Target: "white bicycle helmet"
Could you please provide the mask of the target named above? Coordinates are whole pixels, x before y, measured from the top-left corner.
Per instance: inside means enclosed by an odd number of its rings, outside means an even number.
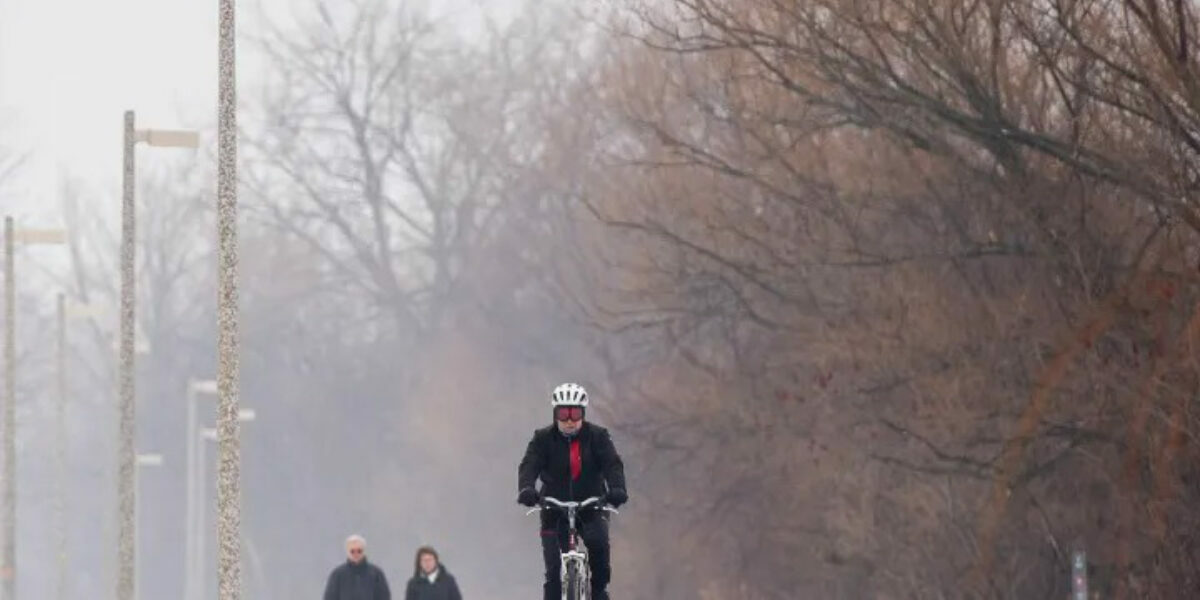
[[[586,390],[583,386],[573,383],[565,383],[556,387],[553,391],[551,397],[553,407],[566,406],[573,406],[586,407],[588,404],[588,395]]]

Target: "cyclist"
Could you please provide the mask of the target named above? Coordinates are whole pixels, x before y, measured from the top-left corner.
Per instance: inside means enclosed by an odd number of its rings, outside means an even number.
[[[535,431],[518,468],[518,503],[531,507],[537,506],[545,496],[564,501],[580,501],[600,496],[608,506],[619,507],[628,500],[623,463],[606,428],[584,421],[589,398],[586,390],[578,384],[564,383],[553,390],[551,396],[554,424]],[[611,575],[607,514],[601,511],[587,511],[579,517],[578,531],[588,550],[593,600],[608,600],[607,588]],[[561,546],[566,543],[567,521],[558,512],[543,511],[541,518],[541,538],[545,568],[544,600],[561,599],[560,560]],[[542,484],[540,493],[535,487],[538,478]]]

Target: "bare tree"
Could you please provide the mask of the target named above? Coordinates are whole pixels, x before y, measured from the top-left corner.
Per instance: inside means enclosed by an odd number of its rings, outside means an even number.
[[[1080,54],[1063,51],[1052,68],[1040,63],[1011,17],[1082,6],[817,3],[802,7],[770,2],[675,2],[637,8],[623,31],[644,45],[616,53],[597,95],[597,121],[579,124],[596,176],[567,198],[575,219],[590,215],[619,236],[614,244],[565,220],[563,231],[588,249],[556,279],[564,298],[610,335],[607,351],[615,386],[629,399],[628,427],[647,443],[645,457],[672,454],[731,491],[729,507],[746,510],[746,520],[729,527],[727,508],[696,504],[694,518],[719,523],[712,531],[742,530],[746,544],[762,543],[757,517],[770,508],[743,491],[777,489],[801,508],[793,514],[835,516],[836,529],[811,530],[803,549],[825,548],[824,560],[782,582],[774,569],[757,578],[737,569],[766,597],[809,584],[815,594],[858,596],[850,582],[930,596],[969,589],[990,598],[1061,592],[1066,539],[1082,535],[1103,549],[1121,537],[1103,521],[1122,502],[1149,495],[1181,507],[1177,454],[1186,448],[1185,397],[1158,394],[1187,352],[1144,373],[1136,356],[1149,323],[1178,323],[1190,314],[1186,242],[1190,208],[1175,201],[1180,163],[1143,151],[1175,143],[1100,107],[1068,138],[1072,117],[1044,68],[1061,69]],[[771,429],[754,418],[741,430],[738,418],[757,417],[755,408],[811,427],[786,426],[776,447],[811,447],[800,454],[864,474],[854,480],[827,480],[827,467],[798,473],[760,453]],[[1097,552],[1097,562],[1141,570],[1170,562],[1153,551],[1180,545],[1137,542],[1137,560]],[[1123,452],[1133,474],[1145,468],[1159,483],[1116,482],[1110,467]],[[779,481],[758,482],[736,472],[743,464],[768,465]],[[843,501],[832,508],[794,494],[812,485]],[[732,543],[723,555],[708,544],[698,551],[721,565],[745,555]],[[1160,328],[1158,347],[1172,348],[1188,339],[1178,327]],[[1168,436],[1135,417],[1160,404]],[[1143,380],[1150,398],[1132,403],[1128,380]],[[1152,449],[1147,464],[1125,449],[1144,441]],[[615,283],[600,294],[581,272]],[[673,477],[668,488],[711,493]],[[738,590],[735,582],[712,581],[715,590]],[[749,460],[730,444],[741,433]],[[940,549],[929,553],[905,552],[915,546]]]
[[[447,23],[438,23],[419,9],[373,0],[336,13],[318,2],[298,33],[279,27],[261,43],[281,76],[267,89],[266,108],[269,116],[261,135],[255,136],[254,187],[262,201],[257,208],[261,216],[319,252],[349,292],[390,316],[392,331],[424,335],[441,321],[462,278],[463,267],[486,241],[504,197],[498,191],[508,174],[502,168],[513,158],[523,126],[517,117],[527,96],[521,92],[525,72],[512,62],[528,55],[497,29],[479,46],[458,38]]]

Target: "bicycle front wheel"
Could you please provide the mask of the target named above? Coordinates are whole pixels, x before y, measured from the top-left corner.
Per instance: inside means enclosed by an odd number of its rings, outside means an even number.
[[[579,567],[578,563],[571,561],[566,566],[567,570],[565,576],[566,584],[564,588],[565,593],[564,598],[567,600],[586,600],[582,574]]]

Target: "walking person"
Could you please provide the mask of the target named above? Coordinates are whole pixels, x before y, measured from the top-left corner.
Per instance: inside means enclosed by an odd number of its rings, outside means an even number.
[[[415,560],[413,577],[409,580],[406,591],[405,600],[463,600],[455,579],[440,561],[439,554],[431,547],[425,546],[418,549]]]
[[[381,569],[368,561],[366,555],[366,541],[361,535],[351,535],[345,542],[347,560],[332,571],[328,579],[323,600],[392,600],[386,577]]]

